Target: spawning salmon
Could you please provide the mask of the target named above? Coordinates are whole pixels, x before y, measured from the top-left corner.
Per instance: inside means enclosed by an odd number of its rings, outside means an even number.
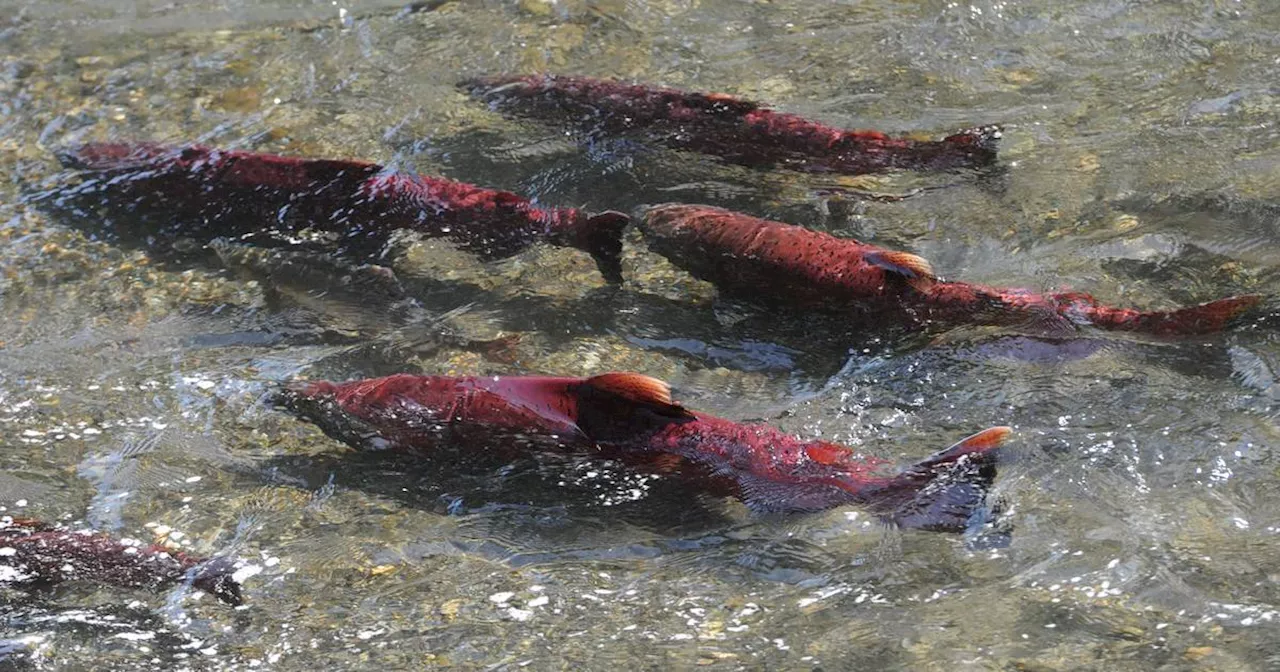
[[[687,409],[672,400],[667,383],[636,373],[608,373],[588,378],[556,377],[461,377],[400,375],[341,383],[303,382],[290,385],[280,399],[285,406],[318,424],[325,432],[358,448],[418,450],[449,444],[466,448],[521,444],[549,450],[568,448],[651,471],[678,474],[705,491],[736,496],[758,511],[815,511],[851,503],[861,505],[904,527],[963,532],[995,477],[995,450],[1012,430],[995,426],[896,473],[887,473],[885,460],[861,456],[847,446],[791,436],[763,423],[740,423]]]
[[[752,299],[816,308],[892,310],[921,321],[1023,327],[1053,331],[1083,326],[1160,335],[1190,335],[1220,331],[1234,318],[1261,303],[1261,295],[1237,296],[1170,311],[1146,311],[1104,305],[1088,294],[1072,291],[1043,293],[940,280],[926,259],[907,252],[886,249],[804,228],[709,206],[670,204],[649,208],[640,226],[651,249],[672,261],[677,266],[727,292]]]
[[[157,589],[176,584],[190,577],[193,585],[234,606],[243,603],[241,587],[234,577],[235,563],[225,556],[208,560],[158,546],[128,543],[91,530],[74,530],[27,518],[6,517],[0,519],[0,582],[16,585],[47,585],[70,580],[88,580],[121,587]]]
[[[897,170],[941,170],[988,165],[995,161],[1002,128],[993,125],[964,130],[932,142],[890,136],[879,131],[836,128],[792,114],[777,112],[760,103],[720,93],[702,93],[595,78],[546,74],[484,77],[466,80],[459,85],[497,110],[515,115],[578,125],[606,133],[647,132],[665,146],[717,156],[729,163],[754,167],[780,167],[807,172],[827,172],[854,175]]]
[[[581,249],[591,254],[602,274],[611,282],[621,282],[620,235],[630,218],[618,212],[587,213],[578,209],[542,207],[516,194],[442,178],[396,172],[374,163],[352,160],[313,159],[198,146],[172,147],[149,143],[89,143],[59,153],[63,165],[87,171],[89,179],[64,195],[82,202],[93,198],[119,219],[144,219],[147,236],[166,239],[195,238],[204,242],[219,237],[233,238],[269,231],[288,237],[312,230],[337,239],[346,251],[373,257],[380,253],[392,233],[401,230],[447,239],[486,260],[506,258],[538,242]]]

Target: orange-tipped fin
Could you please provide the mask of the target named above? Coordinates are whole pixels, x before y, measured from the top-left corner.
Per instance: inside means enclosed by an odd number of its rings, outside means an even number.
[[[837,465],[846,462],[851,454],[851,450],[848,447],[833,443],[816,441],[805,445],[805,452],[810,459],[820,464]]]
[[[616,372],[603,374],[589,378],[585,381],[587,385],[600,392],[605,392],[635,403],[666,408],[673,410],[684,410],[679,404],[674,403],[671,397],[670,386],[664,381],[638,373]]]
[[[936,277],[930,263],[922,257],[908,252],[884,250],[877,250],[866,255],[868,262],[874,265],[897,273],[903,276],[909,285],[921,292],[928,292],[936,281]]]
[[[930,467],[953,462],[967,455],[985,454],[999,447],[1012,432],[1012,428],[1005,426],[995,426],[970,436],[922,461],[912,466],[915,468]]]

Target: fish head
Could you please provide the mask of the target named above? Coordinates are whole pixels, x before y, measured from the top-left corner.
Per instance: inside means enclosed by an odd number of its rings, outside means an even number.
[[[236,563],[232,558],[223,556],[214,558],[200,565],[196,570],[192,585],[197,588],[213,595],[222,601],[232,606],[240,606],[243,602],[242,586],[235,578],[234,574],[237,568]]]

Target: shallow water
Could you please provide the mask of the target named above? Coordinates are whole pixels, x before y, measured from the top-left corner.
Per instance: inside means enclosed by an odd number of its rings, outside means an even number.
[[[572,250],[541,248],[489,265],[432,242],[409,245],[391,265],[433,311],[472,305],[459,319],[480,333],[522,333],[515,364],[494,362],[466,349],[376,348],[392,336],[369,326],[368,316],[276,308],[260,286],[211,263],[160,263],[144,249],[95,238],[94,222],[43,210],[31,198],[63,176],[51,151],[82,140],[190,141],[307,156],[358,157],[523,192],[547,203],[621,209],[668,200],[721,204],[924,254],[945,277],[1041,289],[1070,286],[1118,303],[1159,308],[1245,291],[1275,294],[1280,192],[1280,12],[1269,2],[773,2],[588,0],[431,3],[407,13],[396,2],[70,2],[0,1],[0,399],[0,506],[252,562],[244,607],[233,609],[177,589],[158,595],[75,583],[32,594],[3,592],[0,659],[18,668],[387,669],[450,664],[479,669],[602,669],[611,664],[722,669],[1273,669],[1280,665],[1280,475],[1276,330],[1270,321],[1199,339],[1153,340],[1092,333],[1061,343],[975,328],[922,337],[828,319],[776,315],[724,300],[630,240],[623,292],[606,292],[589,257]],[[907,463],[987,425],[1015,427],[995,492],[1012,532],[1007,545],[989,548],[964,537],[889,529],[852,507],[812,516],[754,517],[738,503],[689,496],[678,484],[566,458],[442,461],[360,457],[263,401],[271,382],[299,376],[342,378],[402,371],[587,373],[628,368],[668,379],[692,406],[738,419],[760,418]],[[536,70],[611,76],[745,95],[836,124],[931,136],[992,121],[1009,125],[995,174],[907,174],[847,180],[725,167],[707,158],[616,142],[582,147],[550,126],[502,119],[452,88],[465,75]],[[830,196],[832,191],[903,192],[940,186],[897,204]]]

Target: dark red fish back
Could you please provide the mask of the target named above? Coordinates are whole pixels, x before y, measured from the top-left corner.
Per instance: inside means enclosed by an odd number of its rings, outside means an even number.
[[[495,109],[512,114],[575,124],[591,132],[616,133],[643,131],[654,140],[671,147],[706,153],[739,165],[788,168],[803,171],[860,174],[899,169],[938,170],[985,165],[994,161],[1002,129],[994,125],[959,132],[937,142],[892,137],[879,132],[836,128],[795,115],[777,112],[751,101],[724,94],[691,92],[584,77],[545,75],[478,77],[459,84],[474,96],[487,101]]]
[[[4,578],[8,583],[46,585],[71,580],[88,580],[129,588],[158,589],[175,584],[190,576],[194,586],[210,593],[232,606],[242,603],[241,586],[234,580],[235,563],[228,558],[219,558],[209,561],[159,547],[124,542],[90,530],[72,530],[28,519],[4,519],[0,524],[0,567],[8,568]]]
[[[149,143],[90,143],[59,154],[65,165],[90,171],[91,178],[62,196],[86,209],[104,209],[117,225],[116,231],[134,239],[172,241],[188,237],[203,243],[218,237],[266,236],[287,240],[307,229],[345,253],[366,257],[378,256],[393,232],[407,229],[426,236],[449,238],[465,250],[489,260],[511,256],[538,242],[579,248],[591,254],[609,282],[621,282],[621,234],[629,219],[620,213],[608,212],[592,215],[572,208],[543,208],[518,195],[442,178],[393,173],[376,164],[360,161],[298,158],[194,146],[173,149]]]
[[[859,304],[879,304],[905,293],[927,289],[935,281],[929,262],[908,252],[893,251],[783,223],[765,220],[718,208],[689,205],[666,205],[650,208],[641,226],[650,247],[682,268],[728,292],[790,304],[825,305],[848,310]]]

